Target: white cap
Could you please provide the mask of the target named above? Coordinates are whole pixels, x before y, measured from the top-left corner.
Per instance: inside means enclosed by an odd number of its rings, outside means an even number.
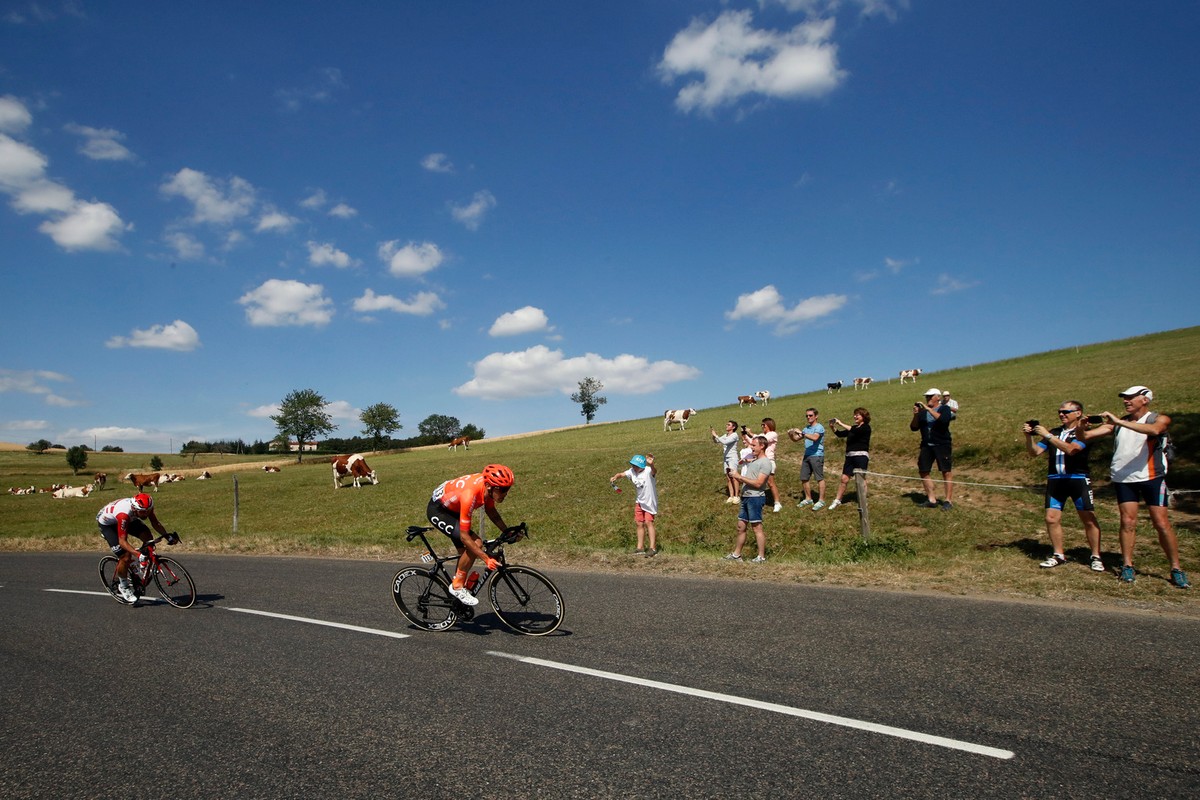
[[[931,388],[925,392],[924,396],[927,397],[936,395],[939,396],[943,393],[939,389],[935,388]]]
[[[1127,398],[1139,395],[1145,396],[1147,401],[1152,401],[1154,397],[1152,390],[1144,386],[1138,385],[1130,387],[1123,392],[1119,393],[1119,397]]]

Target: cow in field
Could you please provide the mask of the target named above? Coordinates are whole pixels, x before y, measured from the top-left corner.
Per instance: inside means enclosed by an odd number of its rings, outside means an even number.
[[[689,408],[678,410],[668,410],[664,412],[664,431],[670,431],[673,425],[678,424],[681,430],[685,430],[686,422],[688,419],[696,414],[695,409]]]
[[[96,487],[96,490],[102,490],[106,484],[107,478],[107,474],[103,472],[97,472],[94,476],[94,483]]]
[[[85,497],[92,491],[92,485],[80,487],[63,487],[53,492],[52,497],[59,499],[70,497]]]
[[[264,472],[269,473],[278,473],[282,470],[280,467],[272,465],[264,465],[262,468]]]
[[[201,475],[197,476],[196,480],[206,480],[211,479],[211,475],[206,469]]]
[[[854,389],[857,390],[860,388],[866,390],[872,382],[872,377],[859,377],[854,379]]]
[[[840,379],[839,381],[827,383],[827,393],[833,393],[837,392],[839,393],[844,384]]]
[[[122,480],[131,482],[139,491],[143,490],[147,487],[153,487],[156,492],[161,473],[156,472],[143,474],[139,473],[129,473],[122,478]]]
[[[333,477],[335,489],[341,487],[341,478],[348,476],[353,477],[353,488],[360,488],[362,480],[367,480],[374,485],[379,483],[375,471],[370,469],[362,454],[337,456],[333,461]]]
[[[771,396],[770,391],[766,390],[761,390],[755,393],[755,397],[764,405],[766,405]]]
[[[908,380],[915,384],[917,377],[922,374],[922,369],[911,369],[907,370],[901,370],[899,373],[900,382],[902,385]]]
[[[469,451],[469,445],[470,437],[466,436],[461,436],[453,439],[451,441],[448,445],[448,449],[456,451],[459,444]]]
[[[746,406],[746,405],[753,406],[755,405],[757,401],[755,396],[751,395],[745,395],[743,396],[738,396],[738,401],[739,407]]]

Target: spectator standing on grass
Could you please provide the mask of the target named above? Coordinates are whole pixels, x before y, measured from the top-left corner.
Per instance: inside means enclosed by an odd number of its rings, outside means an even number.
[[[757,555],[750,563],[762,563],[766,561],[765,551],[766,543],[763,527],[763,513],[766,497],[766,486],[770,477],[771,461],[766,456],[767,439],[762,435],[751,438],[750,443],[753,458],[744,466],[742,473],[730,473],[734,480],[741,485],[741,497],[734,550],[724,558],[733,561],[742,561],[742,551],[746,540],[748,527],[752,529],[755,535],[757,548]]]
[[[778,434],[776,430],[776,424],[773,418],[768,417],[761,420],[762,435],[767,442],[763,456],[770,462],[770,472],[768,477],[767,486],[770,490],[773,501],[773,512],[778,513],[782,508],[779,492],[775,481],[776,467],[775,454],[778,441]],[[751,438],[748,432],[743,433],[749,446]]]
[[[736,482],[730,476],[730,470],[738,470],[738,446],[739,438],[737,421],[730,420],[726,422],[725,434],[719,436],[714,429],[710,427],[710,435],[714,442],[722,445],[723,449],[722,461],[727,481],[727,490],[728,494],[727,503],[735,503],[739,502]]]
[[[805,410],[806,426],[802,429],[793,428],[788,430],[789,437],[795,442],[803,441],[805,448],[800,474],[804,498],[797,504],[801,507],[810,507],[814,510],[819,510],[825,507],[824,498],[826,484],[823,471],[825,450],[824,445],[825,429],[818,419],[818,412],[814,407]],[[810,479],[816,478],[818,489],[818,500],[814,503],[811,494]]]
[[[943,403],[949,407],[956,415],[959,411],[959,403],[951,397],[951,391],[944,391],[942,395]]]
[[[924,402],[914,403],[910,430],[921,432],[921,442],[918,460],[918,470],[927,495],[926,508],[939,508],[931,472],[935,460],[942,474],[945,493],[940,508],[945,511],[952,510],[952,438],[949,424],[956,418],[953,410],[942,403],[942,393],[937,388],[931,388],[924,394]]]
[[[1039,564],[1043,568],[1054,568],[1066,562],[1061,518],[1064,507],[1068,499],[1073,502],[1083,526],[1087,541],[1091,549],[1090,568],[1098,573],[1104,571],[1100,548],[1101,532],[1095,513],[1089,470],[1089,449],[1087,443],[1079,438],[1077,427],[1082,420],[1083,404],[1075,400],[1067,400],[1060,404],[1058,414],[1061,425],[1051,430],[1040,424],[1031,426],[1027,421],[1022,427],[1026,440],[1026,450],[1031,457],[1048,455],[1048,474],[1045,495],[1045,521],[1048,535],[1053,548],[1052,556]]]
[[[848,425],[835,417],[830,423],[835,436],[846,439],[846,450],[840,482],[834,499],[828,508],[832,510],[840,506],[849,481],[855,470],[867,471],[871,433],[870,414],[867,409],[860,407],[853,410],[854,425]],[[859,498],[860,505],[863,500]]]
[[[1123,561],[1118,580],[1128,583],[1134,582],[1136,574],[1133,563],[1137,516],[1139,503],[1145,503],[1153,526],[1157,532],[1160,546],[1171,565],[1170,582],[1178,588],[1189,589],[1190,585],[1186,573],[1181,569],[1177,538],[1168,516],[1168,490],[1165,479],[1168,467],[1166,445],[1171,418],[1147,409],[1155,397],[1151,389],[1141,385],[1135,385],[1120,393],[1126,414],[1120,418],[1105,410],[1100,416],[1104,421],[1094,428],[1088,428],[1086,420],[1080,436],[1086,441],[1110,434],[1115,438],[1110,474],[1117,497],[1120,521],[1119,538]]]
[[[636,496],[634,509],[637,543],[634,555],[651,557],[657,555],[655,521],[658,510],[656,479],[656,468],[652,454],[643,455],[637,454],[630,459],[631,468],[613,475],[609,482],[614,483],[622,477],[628,478],[635,486]],[[649,537],[649,550],[645,548],[647,532]]]

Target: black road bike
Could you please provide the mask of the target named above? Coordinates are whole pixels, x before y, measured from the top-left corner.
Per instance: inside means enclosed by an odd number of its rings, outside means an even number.
[[[476,598],[485,590],[496,616],[507,626],[520,633],[533,636],[546,635],[556,630],[564,620],[565,606],[561,593],[549,577],[530,567],[507,564],[503,547],[529,534],[526,523],[507,528],[496,538],[484,542],[485,552],[501,564],[496,570],[478,569],[468,576],[466,587]],[[452,576],[445,564],[458,561],[458,553],[440,557],[430,545],[426,533],[437,529],[432,527],[410,526],[407,532],[407,542],[419,537],[428,552],[421,557],[424,564],[405,567],[394,576],[392,591],[397,608],[414,625],[427,631],[445,631],[460,620],[469,621],[474,617],[475,608],[465,604],[450,594]]]
[[[157,555],[154,545],[166,538],[170,544],[180,541],[177,534],[171,533],[164,536],[159,536],[147,542],[139,549],[139,553],[146,556],[145,566],[141,568],[136,560],[131,558],[126,573],[136,598],[134,604],[153,585],[162,599],[176,608],[189,608],[194,604],[196,597],[194,582],[185,568],[171,557]],[[99,575],[106,589],[119,603],[133,605],[122,596],[118,589],[118,579],[116,575],[117,556],[107,555],[99,561]]]

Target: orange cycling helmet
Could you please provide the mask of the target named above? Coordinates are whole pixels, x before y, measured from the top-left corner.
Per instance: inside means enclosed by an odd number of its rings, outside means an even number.
[[[505,488],[511,487],[514,483],[515,479],[512,470],[506,466],[497,464],[492,464],[484,467],[482,471],[485,484],[490,487]]]
[[[141,493],[132,498],[132,505],[135,510],[140,511],[150,511],[153,507],[153,500],[149,494]]]

